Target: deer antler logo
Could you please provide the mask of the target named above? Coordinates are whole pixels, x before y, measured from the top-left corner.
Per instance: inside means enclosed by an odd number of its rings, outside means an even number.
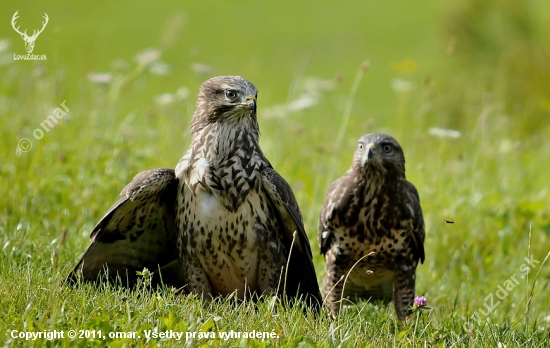
[[[35,41],[41,32],[43,31],[47,24],[49,19],[47,14],[45,13],[43,18],[45,19],[45,22],[43,22],[43,27],[39,30],[34,30],[32,36],[27,36],[26,31],[22,33],[23,32],[19,31],[19,27],[16,27],[16,21],[18,17],[18,11],[16,11],[12,18],[11,24],[14,29],[17,33],[21,35],[21,36],[25,42],[25,46],[27,53],[32,53],[33,49],[34,49]]]

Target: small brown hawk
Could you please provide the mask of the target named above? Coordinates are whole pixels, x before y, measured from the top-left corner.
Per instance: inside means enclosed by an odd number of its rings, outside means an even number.
[[[257,295],[284,294],[291,299],[300,298],[307,299],[311,305],[318,306],[322,301],[313,263],[311,250],[297,202],[289,185],[272,167],[259,147],[259,129],[256,114],[257,89],[241,76],[222,76],[209,79],[201,85],[195,112],[191,124],[192,143],[175,170],[156,169],[138,174],[122,193],[124,197],[111,208],[92,232],[92,243],[71,275],[72,280],[80,272],[84,279],[94,279],[107,267],[110,276],[120,276],[129,283],[135,282],[135,271],[147,268],[160,274],[163,282],[177,286],[185,285],[188,292],[209,296],[224,296],[235,292],[242,299]]]
[[[393,299],[398,318],[402,321],[410,314],[415,295],[415,272],[419,259],[422,263],[425,257],[423,244],[425,235],[423,218],[417,190],[405,177],[405,159],[401,147],[393,137],[383,134],[367,134],[360,138],[353,159],[351,168],[340,178],[331,185],[321,212],[318,230],[318,237],[320,248],[326,259],[326,277],[324,283],[324,295],[334,318],[339,314],[343,298],[359,298],[387,301]]]

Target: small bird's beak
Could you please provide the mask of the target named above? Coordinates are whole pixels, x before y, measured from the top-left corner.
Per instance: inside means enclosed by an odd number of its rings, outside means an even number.
[[[362,164],[363,166],[367,164],[376,154],[377,153],[375,151],[376,147],[374,143],[370,143],[366,145],[366,150],[362,158]]]

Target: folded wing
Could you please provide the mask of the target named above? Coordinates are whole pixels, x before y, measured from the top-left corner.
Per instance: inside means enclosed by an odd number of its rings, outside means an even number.
[[[261,173],[263,186],[281,219],[284,230],[285,245],[289,251],[292,243],[285,285],[286,294],[290,297],[298,296],[305,300],[314,308],[318,309],[322,303],[322,298],[320,292],[315,270],[312,259],[312,254],[309,240],[305,231],[300,211],[292,190],[286,181],[271,167],[263,168]]]

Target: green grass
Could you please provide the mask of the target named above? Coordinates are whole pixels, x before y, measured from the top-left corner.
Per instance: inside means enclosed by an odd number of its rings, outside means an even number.
[[[11,331],[90,330],[137,332],[142,338],[107,338],[109,346],[182,346],[182,341],[144,337],[147,330],[208,333],[265,331],[279,336],[265,341],[241,338],[189,340],[186,346],[283,346],[287,347],[388,346],[495,347],[499,345],[545,347],[550,339],[550,265],[546,258],[550,250],[550,141],[550,64],[550,8],[547,2],[531,0],[500,7],[498,1],[467,1],[441,4],[434,0],[421,3],[403,1],[354,1],[344,7],[331,2],[211,3],[97,2],[93,5],[70,2],[2,4],[0,40],[8,39],[10,44],[0,52],[0,341],[9,346],[105,346],[105,341],[93,338],[27,341],[11,338]],[[75,289],[58,286],[88,244],[89,231],[117,197],[118,193],[137,172],[156,167],[174,167],[189,144],[188,128],[199,84],[212,75],[241,74],[259,88],[259,115],[262,148],[278,172],[290,182],[298,199],[313,248],[319,280],[324,277],[324,261],[316,244],[317,218],[329,184],[349,167],[357,138],[368,132],[388,132],[400,141],[407,159],[407,176],[419,190],[427,229],[426,262],[417,269],[417,293],[427,297],[431,310],[418,312],[404,328],[398,325],[393,307],[363,302],[345,309],[337,321],[331,321],[325,313],[316,317],[299,307],[287,308],[267,300],[256,305],[228,299],[204,305],[194,298],[142,286],[136,291],[86,285]],[[36,42],[34,54],[48,54],[47,62],[13,61],[13,54],[24,54],[23,41],[9,26],[14,11],[20,10],[19,25],[32,31],[46,11],[51,21]],[[151,46],[163,52],[160,59],[171,67],[169,75],[157,75],[135,61],[133,56]],[[70,112],[38,140],[32,134],[64,100]],[[112,84],[96,84],[86,78],[90,72],[112,72]],[[436,137],[428,132],[433,127],[459,130],[460,138]],[[292,110],[293,101],[315,96],[317,103],[309,108]],[[192,63],[203,63],[215,70],[210,75],[190,69]],[[525,256],[539,261],[523,280]],[[22,137],[33,142],[29,152],[16,150]],[[160,103],[158,96],[168,93],[167,103]],[[367,58],[371,64],[364,72],[360,67]]]

